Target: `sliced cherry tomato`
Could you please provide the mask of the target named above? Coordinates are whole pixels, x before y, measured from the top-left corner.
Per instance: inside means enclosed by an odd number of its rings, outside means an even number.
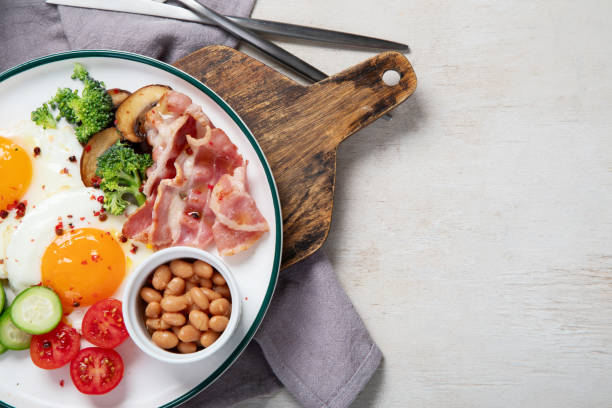
[[[53,369],[61,367],[71,361],[77,354],[80,348],[80,336],[76,330],[61,321],[56,328],[45,334],[32,336],[30,347],[30,355],[33,362],[36,366],[45,369]]]
[[[90,347],[81,350],[72,361],[70,367],[70,372],[71,378],[74,384],[79,391],[85,394],[103,394],[109,392],[119,384],[123,376],[124,366],[121,356],[115,350],[96,347]]]
[[[109,298],[97,302],[89,308],[84,317],[82,323],[82,331],[84,339],[99,347],[109,348],[113,348],[119,345],[129,336],[123,319],[122,310],[122,302],[116,299]]]

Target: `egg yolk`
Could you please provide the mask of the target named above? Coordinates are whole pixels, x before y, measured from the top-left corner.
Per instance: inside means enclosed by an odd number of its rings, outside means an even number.
[[[30,184],[32,173],[32,164],[28,155],[24,149],[11,140],[4,137],[0,136],[0,210],[5,210],[8,206],[16,201],[20,201]]]
[[[125,255],[120,245],[109,232],[91,228],[80,228],[65,233],[55,238],[53,242],[48,246],[42,258],[42,284],[51,288],[59,295],[65,312],[71,311],[73,307],[90,305],[99,300],[113,296],[124,278],[126,266]]]

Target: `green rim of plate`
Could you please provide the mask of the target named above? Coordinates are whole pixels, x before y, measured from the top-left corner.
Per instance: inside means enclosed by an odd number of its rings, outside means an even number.
[[[277,188],[269,165],[261,148],[250,130],[234,110],[217,94],[197,79],[173,66],[146,56],[122,51],[110,50],[77,50],[48,55],[23,63],[0,74],[0,83],[11,77],[28,70],[39,66],[67,59],[98,57],[114,58],[134,61],[146,64],[166,71],[184,80],[197,88],[208,96],[224,110],[239,127],[251,144],[262,164],[271,190],[276,220],[275,231],[277,236],[274,259],[270,281],[261,307],[253,323],[243,339],[236,348],[217,370],[194,388],[181,396],[161,406],[163,408],[175,407],[191,398],[211,384],[235,361],[250,342],[262,321],[269,306],[277,281],[280,268],[282,241],[282,222],[280,204]],[[0,401],[0,407],[15,408],[8,404]]]

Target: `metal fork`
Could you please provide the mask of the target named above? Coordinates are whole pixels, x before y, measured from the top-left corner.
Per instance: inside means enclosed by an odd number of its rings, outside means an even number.
[[[261,50],[268,55],[284,64],[305,77],[316,82],[326,79],[328,75],[280,47],[263,38],[249,30],[242,27],[236,24],[224,16],[194,0],[177,0],[181,3],[194,12],[198,16],[209,19],[236,37],[240,38]],[[385,119],[391,119],[391,115],[385,114]]]

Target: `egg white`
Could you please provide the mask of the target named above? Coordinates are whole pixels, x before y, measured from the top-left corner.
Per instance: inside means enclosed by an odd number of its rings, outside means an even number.
[[[41,282],[41,260],[46,249],[57,236],[54,229],[60,220],[65,231],[88,227],[110,232],[121,246],[126,256],[126,276],[138,265],[152,253],[151,249],[142,244],[138,244],[138,249],[135,254],[131,252],[132,242],[121,243],[119,239],[125,216],[110,216],[103,222],[93,213],[101,211],[101,204],[95,199],[101,194],[99,190],[84,187],[67,191],[62,191],[43,201],[34,209],[29,212],[14,231],[7,249],[7,257],[5,261],[10,286],[16,292]]]
[[[22,120],[7,128],[0,128],[0,135],[13,141],[20,146],[28,153],[32,166],[32,177],[30,185],[22,199],[27,202],[26,214],[32,211],[43,201],[59,192],[84,187],[80,177],[79,161],[83,148],[78,142],[73,129],[68,125],[62,122],[57,129],[43,129],[28,120]],[[16,211],[11,211],[6,219],[0,219],[0,273],[0,278],[7,278],[8,274],[5,260],[8,254],[7,248],[16,229],[23,223],[23,219],[16,218]],[[34,158],[33,152],[36,147],[40,148],[40,154]],[[69,159],[70,156],[75,156],[78,160],[72,163]]]
[[[124,243],[120,242],[121,230],[127,216],[110,216],[103,222],[93,213],[100,210],[101,204],[95,199],[102,194],[100,190],[85,187],[81,181],[79,163],[83,148],[77,140],[73,128],[63,121],[58,124],[58,129],[43,129],[28,120],[23,120],[8,127],[0,128],[0,135],[13,141],[24,149],[29,155],[32,165],[32,177],[30,186],[21,200],[27,201],[26,216],[16,219],[16,211],[11,211],[8,217],[0,220],[0,279],[8,279],[7,295],[10,302],[21,290],[41,282],[41,264],[43,255],[48,245],[56,238],[55,227],[61,219],[65,229],[70,229],[70,222],[74,228],[90,227],[110,232],[118,241],[126,257],[126,277],[154,251],[149,247],[131,240]],[[69,316],[74,327],[79,329],[86,306],[75,309]],[[114,297],[120,298],[124,287],[123,282]],[[40,154],[35,157],[33,152],[36,147],[40,148]],[[137,251],[132,253],[132,244],[137,245]],[[75,162],[68,160],[72,156],[78,158]]]

